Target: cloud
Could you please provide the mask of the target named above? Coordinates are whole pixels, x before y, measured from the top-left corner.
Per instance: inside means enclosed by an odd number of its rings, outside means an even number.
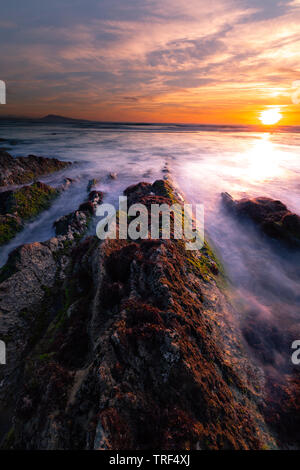
[[[125,2],[118,0],[103,1],[55,0],[42,8],[38,0],[30,0],[12,16],[15,0],[11,0],[3,9],[2,22],[9,25],[0,35],[2,46],[1,52],[4,74],[0,77],[8,83],[8,100],[15,109],[25,109],[29,104],[39,112],[51,103],[52,111],[66,106],[74,113],[82,112],[93,117],[105,117],[108,109],[118,117],[118,110],[144,114],[146,109],[151,113],[161,107],[161,112],[169,107],[200,106],[210,108],[217,105],[222,107],[257,102],[271,98],[275,92],[286,99],[291,82],[300,78],[299,61],[300,41],[299,30],[300,12],[298,6],[300,1],[214,0],[208,2],[173,0],[129,0]]]

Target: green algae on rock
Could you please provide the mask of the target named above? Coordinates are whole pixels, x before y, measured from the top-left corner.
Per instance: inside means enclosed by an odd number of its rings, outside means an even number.
[[[11,214],[8,214],[4,215],[0,215],[0,246],[6,243],[16,235],[16,233],[23,229],[23,225],[21,219]]]
[[[14,191],[6,191],[0,194],[0,209],[2,214],[7,213],[15,214],[21,218],[27,220],[35,216],[43,210],[49,207],[51,200],[59,194],[59,191],[41,182],[36,182],[29,186],[24,186]]]
[[[0,149],[0,186],[17,185],[29,183],[38,177],[46,175],[69,167],[73,163],[61,161],[55,158],[37,157],[39,156],[30,155],[27,157],[13,157],[7,152]]]
[[[18,231],[22,230],[25,222],[35,217],[41,212],[49,207],[53,199],[58,196],[59,191],[41,182],[36,182],[31,185],[23,187],[15,190],[16,191],[11,190],[0,193],[0,245],[5,243],[15,236]]]

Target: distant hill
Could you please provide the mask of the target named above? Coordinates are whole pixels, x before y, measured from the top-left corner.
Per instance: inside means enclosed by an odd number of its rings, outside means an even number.
[[[21,121],[30,122],[55,123],[62,123],[83,122],[91,122],[87,120],[73,118],[51,114],[48,115],[41,118],[35,117],[26,117],[7,115],[9,116],[0,116],[0,121]]]
[[[66,122],[83,121],[87,121],[87,120],[72,118],[58,115],[52,114],[50,114],[44,117],[36,119],[43,122],[63,123]]]

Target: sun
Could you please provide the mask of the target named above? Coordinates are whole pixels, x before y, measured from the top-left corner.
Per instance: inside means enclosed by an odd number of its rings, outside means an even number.
[[[264,125],[273,125],[280,121],[282,118],[283,117],[281,113],[280,112],[280,108],[273,108],[262,111],[260,114],[260,118],[259,118]]]

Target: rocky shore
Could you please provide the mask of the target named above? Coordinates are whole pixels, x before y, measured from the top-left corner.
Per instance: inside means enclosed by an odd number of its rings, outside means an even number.
[[[40,182],[36,182],[29,186],[24,186],[15,190],[11,190],[0,192],[0,246],[6,243],[16,235],[20,231],[24,228],[25,223],[35,217],[41,212],[49,207],[54,198],[58,196],[59,190]]]
[[[222,193],[222,197],[223,203],[227,210],[241,221],[245,220],[249,220],[265,235],[270,239],[273,239],[281,242],[288,246],[300,248],[300,217],[296,214],[292,212],[280,201],[265,197],[259,197],[251,199],[245,198],[238,200],[234,200],[229,193]]]
[[[61,161],[55,158],[49,158],[30,155],[26,157],[19,157],[15,158],[5,151],[0,148],[0,186],[19,185],[29,183],[37,178],[69,167],[73,163]]]
[[[61,190],[65,189],[64,187],[57,189],[36,180],[37,177],[44,176],[57,171],[64,169],[70,166],[72,162],[63,162],[56,159],[32,156],[14,158],[6,152],[0,149],[0,186],[20,185],[29,182],[33,183],[29,185],[16,187],[12,189],[6,190],[0,192],[0,246],[6,243],[24,228],[25,223],[31,220],[44,210],[50,206],[54,198],[58,196]]]
[[[104,196],[100,191],[93,191],[90,183],[88,199],[75,211],[55,221],[56,236],[47,241],[31,243],[15,249],[0,272],[0,337],[7,345],[8,364],[0,367],[0,440],[4,449],[166,449],[273,449],[296,444],[298,437],[293,431],[298,421],[290,416],[300,408],[294,400],[298,382],[289,396],[286,384],[274,392],[275,382],[265,378],[250,356],[242,333],[235,320],[238,314],[231,300],[230,288],[222,266],[207,240],[201,250],[187,252],[183,240],[152,240],[100,240],[95,236],[87,236],[88,226]],[[141,203],[150,208],[151,204],[183,204],[183,198],[177,193],[169,180],[157,180],[153,184],[141,182],[124,190],[129,203]],[[12,207],[17,217],[24,216],[24,207],[16,206],[15,193],[5,196],[0,207]],[[238,214],[241,206],[226,195],[224,199],[228,208]],[[251,201],[256,204],[274,208],[272,202]],[[280,224],[286,212],[276,203],[276,211],[281,213]],[[33,185],[22,188],[28,197]],[[284,396],[285,404],[280,417],[280,401]],[[37,188],[47,193],[48,189],[35,182]]]
[[[221,267],[207,243],[199,252],[186,252],[182,240],[100,240],[95,237],[89,237],[80,242],[90,214],[89,205],[57,222],[57,236],[47,242],[26,245],[14,251],[1,272],[1,335],[8,342],[9,365],[3,369],[1,393],[2,409],[7,413],[4,447],[35,449],[143,449],[151,447],[169,449],[189,448],[194,449],[259,449],[266,445],[276,446],[259,409],[260,393],[255,371],[247,357],[238,332],[231,321],[232,308],[220,286],[225,282]],[[153,185],[144,183],[131,187],[125,192],[133,202],[173,204],[177,199],[171,185],[165,181],[156,181]]]

